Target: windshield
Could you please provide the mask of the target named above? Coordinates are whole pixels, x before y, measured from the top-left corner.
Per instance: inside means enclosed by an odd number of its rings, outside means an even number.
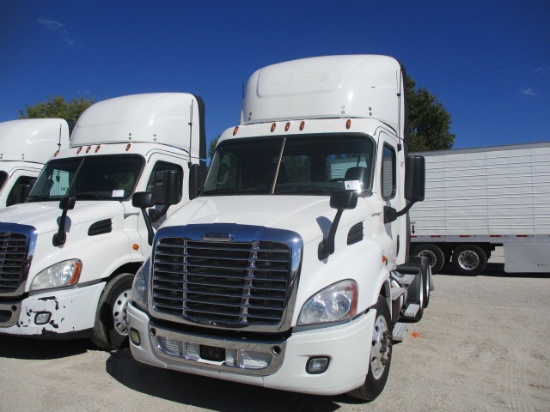
[[[335,191],[347,189],[362,191],[370,191],[374,152],[374,141],[366,135],[338,134],[323,134],[282,137],[227,140],[219,144],[214,155],[204,190],[204,195],[245,194],[330,194]]]
[[[94,156],[53,160],[48,162],[41,173],[26,202],[57,200],[69,195],[76,196],[77,200],[127,200],[132,193],[139,177],[144,161],[140,155],[121,155]]]

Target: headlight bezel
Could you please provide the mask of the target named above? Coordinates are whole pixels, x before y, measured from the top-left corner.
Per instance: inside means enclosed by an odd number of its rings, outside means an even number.
[[[147,260],[138,270],[134,278],[131,289],[131,301],[134,306],[142,310],[146,311],[148,306],[148,297],[149,287],[148,283],[149,275],[148,277],[149,260]]]
[[[83,266],[81,259],[68,259],[54,264],[40,271],[33,279],[30,287],[30,291],[36,291],[74,286],[79,281]]]
[[[297,323],[298,326],[304,326],[322,324],[338,323],[352,318],[357,314],[358,292],[358,283],[351,279],[346,279],[330,285],[320,290],[309,298],[306,301],[301,308]]]

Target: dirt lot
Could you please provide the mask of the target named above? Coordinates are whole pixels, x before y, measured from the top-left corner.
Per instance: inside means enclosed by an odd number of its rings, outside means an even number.
[[[436,291],[432,293],[430,305],[420,323],[410,324],[406,340],[395,346],[389,381],[383,394],[371,404],[362,404],[344,396],[328,398],[280,392],[172,372],[141,365],[133,360],[128,348],[111,353],[96,350],[88,341],[46,342],[0,336],[0,411],[142,411],[196,411],[205,410],[228,411],[410,411],[550,411],[550,275],[512,276],[503,273],[501,265],[491,264],[487,274],[475,277],[463,277],[448,271],[435,277]]]

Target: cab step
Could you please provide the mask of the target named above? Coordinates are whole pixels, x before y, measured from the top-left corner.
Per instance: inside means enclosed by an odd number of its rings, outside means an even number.
[[[396,342],[402,342],[405,334],[406,333],[408,329],[408,325],[405,323],[401,322],[397,322],[394,326],[393,331],[393,341]]]
[[[394,301],[398,299],[405,291],[405,289],[401,287],[393,287],[391,290],[391,297],[392,301]]]
[[[418,304],[410,303],[412,304],[409,304],[403,316],[406,318],[414,318],[420,309],[420,305]]]
[[[415,275],[411,274],[406,274],[401,277],[396,277],[394,278],[397,282],[403,286],[407,286],[411,284],[415,279]]]

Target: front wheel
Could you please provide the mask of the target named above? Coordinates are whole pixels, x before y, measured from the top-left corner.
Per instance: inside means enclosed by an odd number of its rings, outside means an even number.
[[[108,283],[103,291],[98,304],[95,322],[92,334],[92,340],[96,346],[102,349],[109,350],[114,350],[118,349],[126,342],[128,335],[127,310],[127,306],[129,302],[132,283],[135,275],[128,273],[124,273],[118,275]]]
[[[485,270],[487,263],[487,255],[481,247],[471,244],[466,244],[464,245],[460,245],[455,248],[453,252],[453,263],[456,270],[462,274],[467,275],[476,275],[481,273]]]
[[[365,401],[372,401],[382,392],[388,379],[391,360],[393,339],[392,332],[393,326],[390,313],[386,299],[380,295],[375,306],[376,316],[374,323],[373,335],[370,344],[370,354],[369,369],[364,382],[362,386],[349,392],[348,396]]]

